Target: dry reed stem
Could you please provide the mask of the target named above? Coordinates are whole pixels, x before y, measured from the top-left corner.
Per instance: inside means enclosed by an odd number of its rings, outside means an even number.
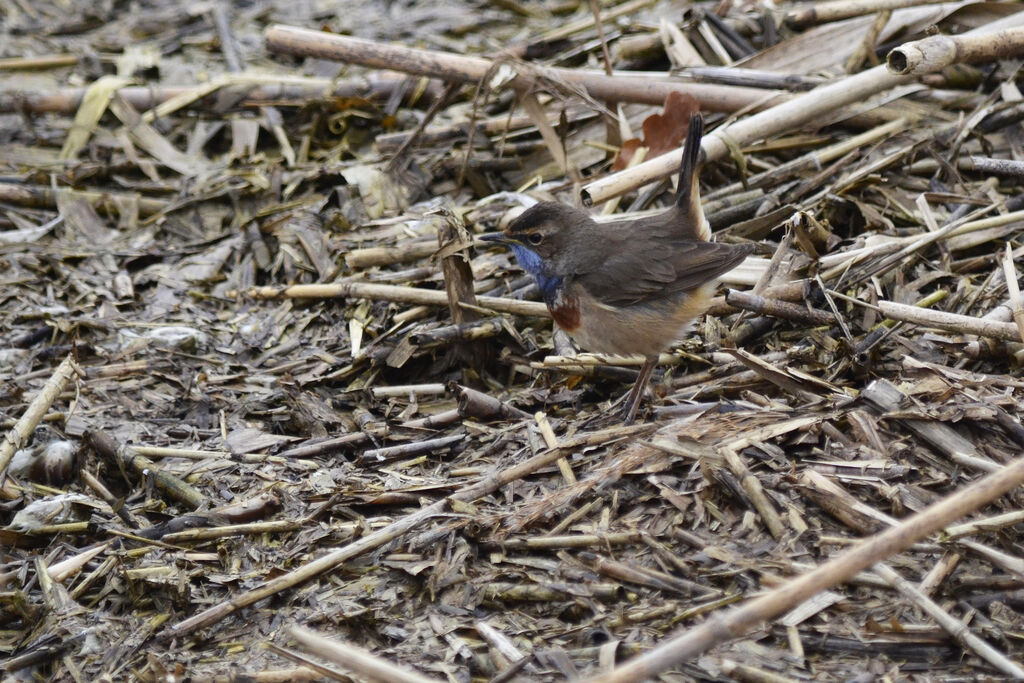
[[[785,531],[785,527],[778,513],[766,495],[759,480],[750,471],[741,457],[734,449],[725,448],[720,451],[733,474],[739,479],[740,484],[752,500],[766,527],[774,539],[780,539]]]
[[[438,290],[430,290],[412,287],[354,282],[347,283],[296,285],[288,287],[255,287],[246,291],[246,295],[255,298],[355,298],[437,306],[449,306],[449,298],[445,292]],[[476,304],[481,308],[501,312],[538,317],[551,317],[547,307],[542,303],[495,297],[479,296]]]
[[[198,509],[207,505],[209,501],[199,490],[182,479],[167,472],[151,460],[140,455],[129,445],[118,441],[103,430],[85,430],[83,440],[99,454],[111,461],[119,468],[133,471],[141,478],[152,482],[154,486],[169,498],[180,502],[192,509]]]
[[[475,83],[487,78],[495,65],[495,61],[444,52],[418,49],[282,25],[273,25],[265,33],[267,50],[346,62],[463,82]],[[706,110],[732,112],[765,101],[766,91],[753,88],[689,83],[667,79],[662,75],[650,77],[618,72],[610,77],[601,72],[576,69],[554,68],[526,65],[507,85],[521,91],[530,91],[539,77],[582,89],[596,100],[612,100],[661,105],[670,92],[685,92],[696,98]]]
[[[787,13],[784,20],[790,26],[796,28],[803,27],[814,24],[826,23],[865,15],[887,10],[893,10],[921,5],[940,3],[944,0],[835,0],[828,2],[807,3],[809,5]]]
[[[307,650],[338,665],[374,680],[384,683],[435,683],[439,679],[430,678],[396,665],[364,649],[348,643],[326,638],[311,630],[297,625],[285,627],[286,632]]]
[[[1024,511],[1014,511],[999,515],[971,521],[958,525],[948,527],[943,531],[944,536],[954,540],[965,536],[992,531],[998,531],[1006,527],[1024,522]]]
[[[879,301],[877,305],[882,314],[891,319],[956,332],[961,334],[983,336],[1008,341],[1021,341],[1021,333],[1016,324],[1001,322],[929,309],[888,301]]]
[[[543,34],[539,37],[538,42],[551,42],[561,40],[595,25],[595,17],[589,17],[576,21],[566,23]],[[602,23],[611,21],[617,18],[627,15],[654,4],[656,0],[629,0],[616,6],[607,8],[596,18]]]

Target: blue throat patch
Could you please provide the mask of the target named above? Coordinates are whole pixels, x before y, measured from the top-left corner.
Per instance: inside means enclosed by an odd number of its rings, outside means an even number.
[[[543,262],[538,254],[524,246],[512,243],[511,247],[520,266],[534,277],[543,295],[545,302],[549,303],[555,299],[558,291],[562,284],[564,278],[548,276],[543,271]]]

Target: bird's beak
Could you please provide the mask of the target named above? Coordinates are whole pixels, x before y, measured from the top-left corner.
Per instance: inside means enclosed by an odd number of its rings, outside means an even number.
[[[517,244],[518,242],[510,238],[507,234],[500,232],[492,232],[479,235],[475,238],[481,242],[485,242],[495,244],[506,245]]]

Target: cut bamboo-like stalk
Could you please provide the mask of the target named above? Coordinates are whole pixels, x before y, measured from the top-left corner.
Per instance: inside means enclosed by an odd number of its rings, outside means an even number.
[[[89,190],[80,190],[69,188],[54,189],[46,186],[0,183],[0,201],[23,206],[52,208],[56,206],[58,193],[65,192],[72,198],[85,200],[102,212],[108,212],[109,207],[130,204],[137,205],[140,216],[148,216],[165,210],[170,203],[164,200],[141,196],[137,193]]]
[[[1024,177],[1024,162],[1016,160],[991,158],[978,156],[971,156],[966,159],[962,158],[957,160],[957,167],[962,170],[973,171],[987,174],[991,174],[1012,176],[1017,178]]]
[[[733,474],[740,479],[740,484],[750,497],[762,520],[773,537],[777,539],[781,538],[785,531],[785,527],[777,511],[765,493],[759,480],[750,472],[741,456],[734,449],[724,448],[720,451]]]
[[[812,151],[747,179],[746,185],[751,188],[760,188],[781,182],[785,178],[806,170],[823,168],[826,164],[862,147],[906,129],[908,122],[906,118],[899,118],[857,135],[839,141],[826,147]],[[703,199],[710,200],[743,190],[743,184],[736,182],[708,193]]]
[[[1009,526],[1024,522],[1024,511],[1018,510],[1011,512],[976,520],[953,526],[947,527],[943,532],[946,537],[954,540],[961,537],[980,533],[998,531]]]
[[[351,250],[345,256],[346,263],[352,270],[361,270],[376,266],[392,265],[398,263],[418,260],[433,255],[438,249],[437,244],[433,240],[429,241],[413,242],[390,247],[370,247]]]
[[[539,411],[533,416],[536,422],[547,447],[554,448],[557,446],[557,437],[545,413]],[[556,463],[566,483],[569,485],[575,484],[577,479],[566,457],[561,457]]]
[[[1024,54],[1024,27],[978,35],[950,36],[938,35],[906,43],[890,51],[887,57],[887,68],[891,73],[901,75],[920,75],[937,71],[958,63],[988,61]]]

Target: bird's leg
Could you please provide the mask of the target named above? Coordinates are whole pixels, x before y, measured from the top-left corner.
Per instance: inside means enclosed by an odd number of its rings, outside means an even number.
[[[650,380],[656,365],[657,358],[647,358],[644,363],[640,371],[637,379],[627,398],[623,408],[624,419],[624,423],[628,425],[633,423],[638,408],[645,389]]]

